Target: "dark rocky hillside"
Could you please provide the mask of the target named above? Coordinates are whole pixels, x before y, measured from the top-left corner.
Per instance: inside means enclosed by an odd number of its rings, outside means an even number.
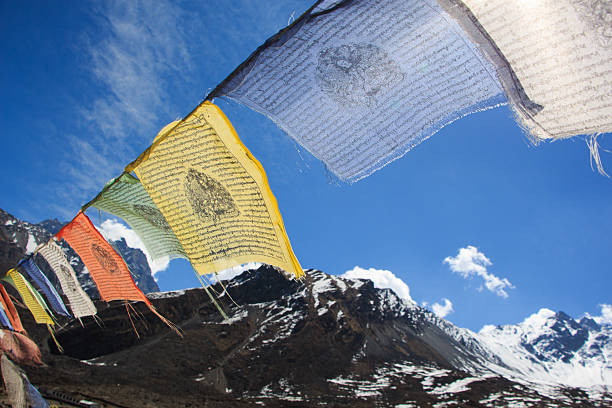
[[[280,407],[486,407],[526,406],[531,407],[579,407],[612,406],[610,396],[603,395],[594,403],[583,390],[558,388],[544,393],[533,387],[512,381],[483,369],[474,350],[462,344],[429,312],[415,305],[402,302],[392,291],[375,289],[370,281],[351,281],[309,270],[303,282],[288,281],[274,268],[263,266],[255,271],[249,271],[226,283],[235,304],[225,295],[219,297],[232,318],[223,320],[202,289],[148,295],[158,310],[181,327],[183,338],[177,336],[141,304],[134,305],[141,315],[135,318],[136,335],[122,303],[114,304],[100,311],[101,324],[89,318],[83,326],[74,321],[57,334],[65,350],[64,355],[54,354],[47,343],[44,357],[48,367],[27,369],[30,379],[49,396],[63,394],[103,406],[142,407],[242,407],[257,406]]]
[[[16,304],[29,336],[41,346],[45,367],[24,367],[30,379],[56,406],[109,407],[357,407],[612,407],[609,381],[612,328],[587,318],[577,321],[563,313],[542,309],[535,315],[539,325],[493,326],[478,334],[458,327],[410,301],[404,300],[388,289],[375,289],[371,281],[345,279],[310,269],[302,281],[288,280],[274,267],[263,266],[226,282],[227,293],[218,283],[212,289],[231,319],[225,321],[202,288],[148,295],[158,312],[179,326],[184,336],[179,337],[143,304],[108,303],[97,301],[98,315],[80,322],[59,320],[56,335],[65,352],[58,353],[45,326],[35,325],[30,312]],[[22,222],[0,209],[0,266],[7,270],[63,226],[57,219],[34,224]],[[112,243],[127,262],[139,287],[145,292],[158,290],[142,251],[130,248],[123,240]],[[595,381],[589,389],[567,387],[562,379],[571,370],[582,370]],[[97,293],[86,269],[69,247],[63,246],[83,285],[90,294]],[[7,396],[0,394],[0,408]]]

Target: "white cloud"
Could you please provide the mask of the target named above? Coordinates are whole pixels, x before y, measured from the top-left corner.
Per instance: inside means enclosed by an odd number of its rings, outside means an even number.
[[[414,303],[414,302],[410,295],[410,291],[408,285],[390,271],[372,268],[366,269],[356,266],[351,270],[347,271],[340,277],[351,279],[367,279],[371,280],[376,288],[388,288],[394,291],[399,297]]]
[[[448,264],[451,270],[459,274],[464,278],[470,278],[474,276],[479,276],[484,280],[484,284],[487,289],[495,294],[504,298],[508,297],[506,290],[514,288],[507,278],[500,278],[488,272],[487,267],[491,266],[492,262],[481,252],[475,247],[470,245],[465,248],[460,248],[457,257],[448,257],[444,259],[444,263]]]
[[[536,332],[546,325],[546,323],[549,319],[553,318],[556,314],[553,310],[546,308],[540,308],[538,312],[532,314],[526,318],[524,320],[520,325],[528,330],[532,332]]]
[[[235,266],[218,272],[210,278],[214,283],[218,280],[229,280],[241,274],[245,271],[254,269],[258,269],[262,264],[257,262],[251,262],[244,264]]]
[[[599,316],[589,316],[599,324],[607,324],[612,325],[612,305],[608,304],[600,304],[601,311],[601,315]]]
[[[442,318],[446,317],[446,316],[454,311],[452,302],[448,299],[447,298],[443,298],[442,300],[444,304],[442,305],[438,303],[437,302],[432,305],[432,311],[438,316]]]
[[[81,116],[76,129],[66,136],[66,159],[61,161],[61,169],[70,181],[64,188],[68,197],[78,197],[83,200],[103,186],[106,181],[120,173],[125,165],[138,156],[150,143],[163,126],[180,116],[176,104],[169,103],[195,78],[191,44],[188,40],[187,28],[193,21],[193,16],[179,4],[166,0],[157,0],[153,3],[140,0],[127,1],[109,0],[94,5],[94,11],[91,16],[93,24],[89,35],[81,37],[84,68],[96,82],[88,102],[75,107]]]
[[[107,91],[93,101],[86,117],[97,125],[106,136],[118,139],[132,139],[133,132],[142,129],[150,130],[158,114],[167,110],[164,102],[168,93],[169,75],[181,76],[191,69],[192,64],[186,35],[182,28],[186,18],[185,11],[168,0],[157,0],[153,8],[148,2],[136,1],[108,1],[101,4],[99,12],[105,18],[98,21],[104,31],[104,39],[91,43],[88,51],[91,62],[91,71]],[[145,134],[146,138],[153,138],[153,134]]]
[[[141,250],[145,255],[153,276],[155,279],[157,273],[166,270],[169,264],[169,258],[165,257],[155,260],[152,259],[146,249],[143,242],[135,232],[121,223],[113,219],[107,219],[97,228],[106,240],[111,241],[120,241],[123,237],[129,247]]]

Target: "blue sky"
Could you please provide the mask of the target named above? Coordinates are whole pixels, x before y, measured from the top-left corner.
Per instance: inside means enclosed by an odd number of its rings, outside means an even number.
[[[532,147],[505,106],[458,120],[380,171],[352,185],[336,182],[320,163],[264,117],[231,101],[215,100],[231,120],[244,143],[263,164],[279,204],[292,245],[302,265],[338,275],[357,267],[390,271],[406,283],[415,302],[444,305],[443,298],[452,302],[453,311],[446,318],[459,325],[477,330],[485,324],[517,323],[543,306],[578,317],[586,313],[599,314],[599,305],[612,303],[610,245],[612,233],[612,181],[590,170],[587,146],[581,138]],[[162,126],[189,113],[204,96],[265,40],[310,6],[310,1],[257,2],[245,0],[202,3],[194,1],[168,2],[0,2],[0,76],[3,99],[0,121],[3,149],[0,207],[18,217],[33,222],[55,217],[68,220],[148,145]],[[157,276],[161,288],[167,290],[198,285],[188,264],[175,260]],[[609,135],[603,136],[602,145],[610,146]],[[602,152],[605,166],[612,156]],[[96,223],[96,212],[89,212]]]

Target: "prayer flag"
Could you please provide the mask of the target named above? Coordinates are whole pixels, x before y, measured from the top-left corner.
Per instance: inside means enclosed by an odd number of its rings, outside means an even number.
[[[12,330],[14,330],[14,329],[9,319],[6,311],[3,305],[4,304],[0,304],[0,322],[3,326]]]
[[[23,373],[20,368],[13,364],[5,354],[2,354],[1,358],[1,371],[9,401],[13,408],[27,408],[27,402],[26,398],[27,392]]]
[[[20,364],[35,365],[42,365],[41,353],[39,348],[33,341],[23,334],[6,330],[0,329],[0,351],[5,353],[14,361]]]
[[[13,408],[49,408],[49,403],[42,397],[40,393],[29,381],[25,373],[17,366],[4,354],[2,354],[1,361],[1,367],[2,375],[10,402]]]
[[[278,208],[276,200],[270,190],[265,173],[261,165],[241,142],[231,124],[220,109],[210,102],[204,102],[182,121],[170,124],[160,132],[150,148],[133,163],[126,168],[126,172],[134,170],[144,187],[171,227],[198,273],[204,275],[249,262],[260,262],[277,266],[297,277],[301,276],[303,272],[290,246]]]
[[[173,258],[180,257],[185,258],[187,257],[181,245],[163,216],[153,202],[137,178],[128,173],[124,173],[118,178],[110,181],[99,195],[89,204],[99,209],[115,215],[125,220],[141,239],[153,260],[166,256]]]
[[[89,297],[82,288],[79,283],[75,273],[72,267],[68,261],[61,247],[51,240],[37,251],[46,261],[57,276],[63,291],[67,298],[71,309],[75,317],[79,318],[96,314],[97,311],[95,306]]]
[[[323,162],[340,179],[352,182],[365,177],[401,156],[448,124],[466,115],[506,103],[506,99],[493,67],[484,57],[459,26],[435,1],[375,0],[320,1],[291,25],[268,40],[260,47],[207,97],[227,96],[269,117],[285,132]]]
[[[51,283],[34,262],[31,256],[26,259],[21,261],[19,265],[20,269],[25,272],[36,285],[45,295],[54,312],[66,316],[71,317],[70,313],[67,310],[61,298]]]
[[[438,0],[443,7],[458,21],[472,39],[494,64],[509,99],[521,123],[537,139],[559,139],[581,134],[594,134],[612,131],[612,9],[610,1],[592,0],[549,0],[533,1],[511,0]]]
[[[79,212],[72,222],[62,228],[56,235],[58,239],[65,239],[79,256],[87,268],[98,288],[101,299],[108,301],[117,300],[127,300],[142,301],[150,305],[149,301],[135,284],[126,264],[102,236],[83,212]]]
[[[34,317],[36,323],[41,324],[54,325],[54,321],[47,311],[49,309],[44,302],[21,274],[15,269],[8,270],[9,271],[4,279],[13,285],[21,297],[24,303],[28,308]]]
[[[15,307],[4,287],[4,285],[0,283],[0,302],[6,312],[10,322],[14,330],[18,332],[25,333],[25,329],[24,329],[19,316]]]
[[[79,256],[89,271],[99,290],[100,296],[103,300],[109,301],[116,300],[124,300],[141,301],[145,303],[153,313],[157,315],[161,320],[180,335],[178,328],[159,313],[140,289],[136,285],[127,266],[121,257],[102,236],[87,216],[81,211],[70,223],[62,228],[55,236],[59,239],[65,239]],[[126,302],[126,307],[129,317],[129,310]]]

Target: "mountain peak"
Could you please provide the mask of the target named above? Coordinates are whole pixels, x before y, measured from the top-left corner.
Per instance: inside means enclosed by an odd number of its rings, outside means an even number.
[[[490,351],[478,336],[401,299],[392,290],[375,288],[371,281],[347,279],[310,269],[301,281],[288,280],[275,268],[265,265],[226,281],[225,286],[235,303],[231,302],[219,284],[213,287],[231,318],[224,322],[201,288],[149,295],[156,309],[181,327],[184,337],[179,340],[141,304],[134,305],[146,321],[133,321],[142,338],[135,337],[122,304],[111,305],[99,313],[104,324],[86,321],[84,327],[74,322],[57,334],[66,355],[49,356],[49,367],[30,375],[33,381],[55,389],[71,388],[92,396],[103,392],[107,383],[119,384],[108,397],[122,405],[134,406],[134,388],[143,393],[159,407],[200,405],[203,397],[214,407],[268,406],[299,407],[330,405],[341,407],[403,406],[511,406],[520,401],[538,402],[542,406],[595,406],[581,390],[536,392],[533,385],[516,382],[522,367],[506,365]],[[571,392],[573,401],[568,404],[564,392]],[[83,375],[70,375],[76,369]]]
[[[47,219],[40,222],[37,224],[44,228],[48,231],[53,235],[54,235],[61,230],[61,228],[68,223],[64,221],[60,221],[56,218],[52,219]]]

